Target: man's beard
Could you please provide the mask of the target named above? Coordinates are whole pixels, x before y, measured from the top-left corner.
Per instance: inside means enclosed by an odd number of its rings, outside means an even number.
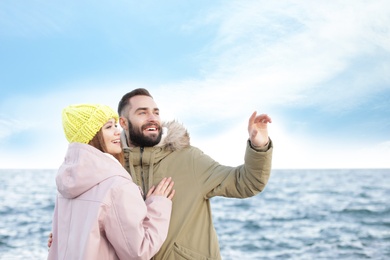
[[[148,137],[150,136],[145,136],[140,129],[133,126],[129,119],[128,118],[128,122],[129,132],[128,130],[129,137],[128,137],[132,145],[142,147],[152,147],[156,145],[161,141],[162,135],[161,127],[157,126],[158,131],[158,135],[156,136]]]

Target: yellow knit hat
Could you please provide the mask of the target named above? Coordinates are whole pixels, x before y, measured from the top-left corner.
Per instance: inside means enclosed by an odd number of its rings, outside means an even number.
[[[71,105],[63,109],[62,114],[62,120],[64,132],[67,139],[70,143],[75,142],[85,143],[89,143],[101,128],[106,124],[108,120],[114,118],[117,123],[118,119],[118,114],[114,110],[109,107],[104,105],[94,104],[79,104],[75,105]]]

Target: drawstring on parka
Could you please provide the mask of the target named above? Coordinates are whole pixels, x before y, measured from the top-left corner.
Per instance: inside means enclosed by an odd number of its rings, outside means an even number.
[[[141,173],[140,171],[142,190],[144,199],[146,199],[146,195],[149,190],[153,185],[154,175],[154,173],[155,151],[151,151],[149,161],[150,162],[149,166],[148,177],[148,186],[146,186],[145,179],[144,170],[143,172],[144,167],[143,163],[144,147],[140,147],[140,159],[139,157],[140,163],[140,167]],[[138,181],[135,169],[133,163],[129,163],[130,174],[133,179],[138,186]],[[133,153],[129,151],[129,162],[132,162],[133,158]]]

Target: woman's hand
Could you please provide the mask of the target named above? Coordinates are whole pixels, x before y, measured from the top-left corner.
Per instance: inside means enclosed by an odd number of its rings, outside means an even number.
[[[171,200],[175,194],[175,190],[173,189],[174,183],[171,177],[167,178],[163,178],[157,186],[158,187],[152,186],[150,189],[147,194],[146,198],[148,198],[153,195],[158,196],[162,196],[166,197]]]

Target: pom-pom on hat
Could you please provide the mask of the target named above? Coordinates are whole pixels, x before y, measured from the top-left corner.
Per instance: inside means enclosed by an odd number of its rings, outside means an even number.
[[[114,110],[109,107],[105,105],[93,104],[79,104],[75,105],[71,105],[63,109],[62,114],[62,120],[64,132],[67,139],[70,143],[74,142],[78,142],[88,144],[102,127],[106,124],[108,120],[114,118],[117,123],[118,119],[118,114]]]

